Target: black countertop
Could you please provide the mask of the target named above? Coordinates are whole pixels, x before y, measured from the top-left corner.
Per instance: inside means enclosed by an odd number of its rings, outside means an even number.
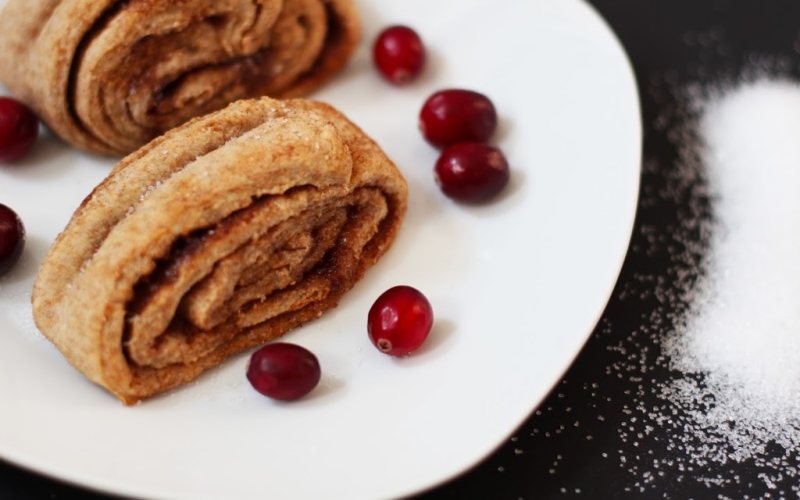
[[[664,120],[676,106],[672,90],[690,82],[712,82],[756,66],[791,76],[800,76],[800,2],[728,0],[590,0],[617,33],[630,56],[640,89],[645,137],[640,206],[630,248],[616,288],[598,327],[566,376],[540,408],[517,431],[512,438],[476,468],[453,481],[421,495],[414,500],[465,499],[525,500],[568,497],[709,499],[728,498],[798,498],[797,461],[782,461],[776,469],[752,460],[720,462],[698,459],[695,445],[683,435],[680,412],[658,395],[664,383],[678,376],[667,369],[660,355],[661,339],[670,332],[673,314],[684,305],[678,300],[664,300],[664,295],[674,297],[671,282],[681,269],[681,281],[690,280],[703,251],[702,241],[692,252],[685,251],[685,242],[693,237],[685,221],[706,215],[689,181],[675,188],[673,170],[679,157],[678,145],[671,141]],[[103,500],[112,498],[56,482],[0,462],[0,500]],[[766,451],[778,459],[786,451],[775,445]],[[658,418],[671,413],[673,419]]]

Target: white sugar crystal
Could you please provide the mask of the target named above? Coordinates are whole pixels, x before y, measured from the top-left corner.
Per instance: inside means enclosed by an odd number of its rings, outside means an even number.
[[[707,275],[696,292],[692,313],[688,316],[683,334],[670,339],[665,346],[680,371],[705,373],[719,404],[703,418],[721,421],[730,420],[782,434],[781,426],[791,419],[797,425],[800,411],[800,196],[800,86],[790,82],[762,80],[735,88],[707,103],[699,126],[706,148],[705,161],[713,203],[714,222]],[[800,444],[799,435],[792,435],[794,442]]]
[[[746,462],[755,469],[761,486],[770,489],[796,481],[800,470],[800,293],[800,85],[753,70],[734,82],[689,86],[677,91],[679,106],[656,120],[678,151],[678,161],[668,166],[645,162],[645,172],[659,173],[666,186],[642,194],[642,206],[674,203],[681,208],[678,227],[641,227],[640,233],[646,241],[630,251],[646,255],[663,250],[663,242],[674,241],[684,248],[669,251],[673,274],[636,276],[619,298],[653,296],[665,307],[655,310],[638,333],[649,335],[664,349],[652,359],[633,334],[615,350],[622,359],[607,368],[607,374],[636,384],[631,374],[653,365],[674,370],[667,382],[650,381],[649,390],[667,404],[655,406],[640,399],[646,393],[640,383],[627,392],[633,403],[621,413],[635,415],[617,429],[622,443],[637,450],[663,439],[664,460],[650,463],[630,454],[619,456],[620,464],[643,482],[670,475],[678,482],[688,479],[709,487],[740,483],[740,477],[714,474],[732,462]]]

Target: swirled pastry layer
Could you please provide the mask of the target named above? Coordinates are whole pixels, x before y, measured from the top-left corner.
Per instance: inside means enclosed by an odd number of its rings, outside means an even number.
[[[336,73],[348,60],[358,41],[359,20],[351,0],[10,0],[0,16],[0,78],[17,97],[29,104],[58,135],[79,148],[102,154],[127,154],[172,127],[246,97],[294,97],[308,94]]]
[[[237,102],[224,109],[174,129],[122,160],[81,205],[49,251],[34,285],[33,307],[35,323],[77,369],[128,404],[190,380],[232,354],[277,337],[293,327],[317,317],[335,305],[392,244],[406,211],[407,189],[402,175],[376,144],[346,118],[327,104],[299,99],[282,101],[265,98]]]

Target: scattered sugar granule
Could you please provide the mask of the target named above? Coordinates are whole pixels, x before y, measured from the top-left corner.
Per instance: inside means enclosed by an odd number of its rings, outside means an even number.
[[[674,369],[704,376],[702,384],[686,383],[669,388],[667,399],[712,400],[706,411],[698,412],[693,423],[734,443],[741,457],[761,452],[770,441],[791,448],[800,445],[800,195],[800,85],[788,81],[760,80],[722,91],[703,104],[699,124],[713,217],[706,272],[694,289],[692,302],[679,333],[666,339],[664,347]]]

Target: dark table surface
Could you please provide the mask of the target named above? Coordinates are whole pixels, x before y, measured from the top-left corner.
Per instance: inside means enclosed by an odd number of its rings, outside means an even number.
[[[683,185],[677,194],[670,184],[679,152],[663,124],[664,111],[675,107],[672,89],[691,82],[711,82],[757,64],[790,76],[800,76],[800,2],[766,0],[590,0],[617,33],[630,56],[639,84],[645,133],[640,204],[631,245],[616,288],[599,325],[573,366],[538,410],[484,462],[461,477],[415,498],[415,500],[468,499],[524,500],[571,497],[708,499],[729,498],[798,498],[797,464],[783,464],[780,470],[769,470],[751,460],[721,464],[688,458],[680,426],[642,424],[638,409],[655,408],[660,412],[683,411],[669,406],[658,394],[659,386],[676,375],[664,367],[659,355],[661,338],[670,333],[670,321],[681,302],[663,300],[655,287],[668,294],[678,266],[692,270],[692,261],[701,258],[704,247],[676,262],[674,249],[693,235],[675,230],[693,217],[703,217],[702,204],[692,199],[691,186]],[[0,500],[103,500],[112,498],[56,482],[0,462]],[[768,452],[780,456],[784,450],[775,449]],[[672,196],[659,195],[668,187]]]

